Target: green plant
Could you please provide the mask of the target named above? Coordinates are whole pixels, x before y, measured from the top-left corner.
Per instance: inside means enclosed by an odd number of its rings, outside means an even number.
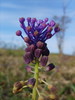
[[[22,29],[24,30],[27,35],[27,37],[24,37],[23,38],[22,33],[19,29],[16,33],[17,36],[21,36],[23,40],[27,43],[27,48],[25,49],[25,53],[24,58],[25,64],[29,64],[26,67],[27,72],[31,73],[33,74],[33,78],[27,79],[29,80],[21,81],[17,82],[14,84],[13,93],[17,93],[22,91],[24,89],[28,88],[30,91],[31,96],[32,94],[32,100],[37,100],[37,99],[38,95],[40,97],[41,96],[39,90],[39,83],[41,86],[41,83],[46,84],[49,88],[50,86],[46,81],[46,80],[41,78],[39,74],[41,71],[46,72],[50,71],[55,68],[55,65],[52,63],[48,63],[49,50],[47,46],[47,43],[45,42],[46,40],[51,38],[52,37],[58,32],[60,31],[60,29],[56,23],[52,20],[52,21],[48,23],[48,18],[47,18],[44,20],[38,20],[35,18],[31,18],[29,17],[27,18],[28,26],[25,26],[24,21],[25,23],[25,19],[23,17],[19,19]],[[52,93],[50,96],[50,98],[54,98],[55,97]],[[32,64],[33,62],[34,66],[32,68]],[[51,87],[52,89],[52,86]],[[40,100],[39,98],[38,99]]]

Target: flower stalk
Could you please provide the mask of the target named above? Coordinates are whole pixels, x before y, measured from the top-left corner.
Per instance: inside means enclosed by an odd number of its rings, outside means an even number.
[[[39,62],[37,60],[36,62],[34,70],[35,71],[34,76],[34,77],[36,80],[35,87],[34,85],[32,96],[32,100],[37,100],[37,94],[38,82],[39,75],[39,71],[38,66],[39,68]]]

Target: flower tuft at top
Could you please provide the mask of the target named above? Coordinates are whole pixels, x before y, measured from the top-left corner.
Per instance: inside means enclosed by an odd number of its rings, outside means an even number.
[[[22,35],[22,33],[19,29],[16,33],[17,36],[21,36],[24,40],[26,43],[31,44],[35,44],[39,41],[44,42],[48,39],[49,39],[58,32],[60,31],[60,29],[53,20],[50,22],[48,22],[48,18],[46,18],[43,20],[37,20],[36,18],[32,18],[28,17],[25,21],[25,18],[21,17],[23,18],[19,18],[20,25],[22,29],[23,29],[27,36],[27,37],[24,38]],[[27,25],[25,25],[24,21],[25,23],[27,20]]]
[[[51,22],[48,22],[48,18],[46,18],[43,20],[37,20],[36,18],[32,18],[28,17],[25,21],[25,17],[24,19],[23,17],[19,19],[20,25],[24,31],[26,33],[27,37],[23,37],[22,33],[19,29],[16,33],[17,36],[21,36],[24,41],[26,42],[27,46],[27,48],[25,50],[26,54],[25,52],[24,59],[25,63],[28,64],[32,62],[33,60],[38,59],[39,63],[43,66],[47,66],[46,65],[48,61],[48,57],[50,52],[49,51],[47,47],[47,44],[44,42],[48,39],[49,39],[58,32],[60,31],[60,29],[56,23],[52,20]],[[24,22],[26,22],[27,20],[26,26]]]

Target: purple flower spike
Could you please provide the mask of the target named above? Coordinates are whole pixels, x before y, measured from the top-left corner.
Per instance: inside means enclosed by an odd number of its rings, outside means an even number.
[[[55,65],[53,63],[49,64],[46,68],[46,71],[50,71],[55,68]]]
[[[52,20],[50,23],[51,28],[52,27],[55,26],[56,23]]]
[[[26,72],[31,72],[32,70],[31,66],[27,66],[24,68],[28,71]]]
[[[26,18],[21,17],[23,18],[19,18],[19,22],[22,23],[24,23],[25,19]]]
[[[35,78],[30,78],[27,83],[27,85],[31,88],[33,88],[35,84],[36,80]]]
[[[16,33],[17,36],[21,36],[22,33],[19,29]]]

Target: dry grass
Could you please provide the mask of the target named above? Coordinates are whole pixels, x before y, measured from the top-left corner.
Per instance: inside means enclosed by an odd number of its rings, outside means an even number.
[[[19,94],[15,95],[13,95],[12,90],[12,89],[14,82],[21,80],[24,80],[28,78],[29,76],[30,78],[30,74],[27,73],[24,69],[25,69],[25,65],[23,59],[24,51],[20,50],[8,50],[0,49],[0,100],[25,100],[23,99],[27,97],[26,96],[25,91]],[[51,84],[57,88],[57,92],[53,94],[57,94],[58,98],[57,100],[75,100],[75,56],[71,56],[65,55],[62,57],[60,55],[56,54],[51,54],[49,57],[49,62],[53,62],[56,66],[58,66],[57,68],[52,71],[45,74],[43,71],[42,74],[40,74],[42,78],[46,78],[47,79],[49,84]],[[48,94],[51,93],[47,88],[42,86],[42,90],[41,93],[45,88],[46,90],[45,94],[48,93]],[[24,99],[27,100],[31,100],[29,99]],[[47,99],[50,100],[52,99]]]

